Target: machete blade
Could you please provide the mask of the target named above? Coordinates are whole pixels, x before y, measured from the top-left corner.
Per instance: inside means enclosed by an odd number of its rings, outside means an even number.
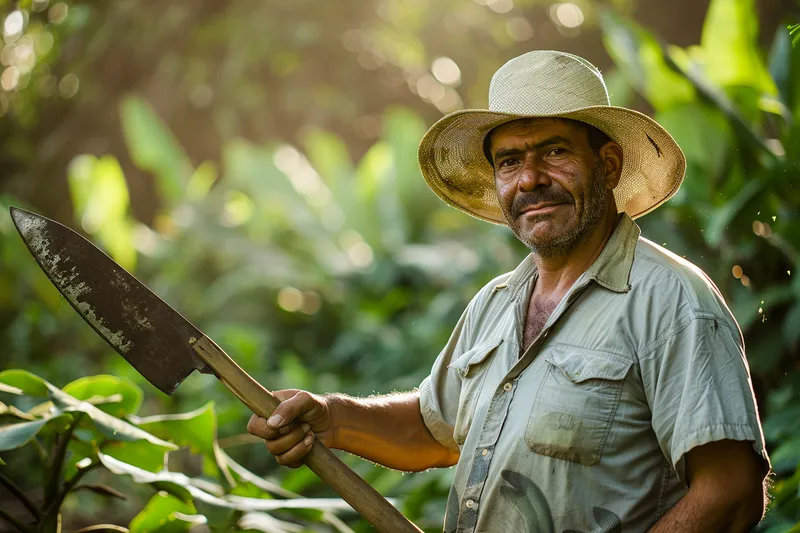
[[[180,383],[194,370],[213,374],[212,370],[195,355],[190,343],[203,336],[202,332],[88,240],[69,228],[55,221],[19,208],[11,207],[10,211],[14,223],[27,247],[47,276],[76,311],[121,355],[145,378],[164,393],[171,395]]]

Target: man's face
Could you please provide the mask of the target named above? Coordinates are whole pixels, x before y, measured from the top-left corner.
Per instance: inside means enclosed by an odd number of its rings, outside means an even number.
[[[608,212],[614,197],[607,187],[603,161],[590,147],[586,128],[576,122],[560,119],[543,118],[517,120],[498,127],[491,133],[490,152],[493,158],[497,194],[509,226],[516,237],[542,258],[565,255],[576,247],[600,222]]]

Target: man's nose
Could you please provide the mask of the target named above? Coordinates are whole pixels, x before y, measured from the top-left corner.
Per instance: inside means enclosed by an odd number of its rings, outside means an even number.
[[[550,178],[540,167],[537,163],[534,157],[526,157],[521,170],[518,185],[519,189],[527,192],[531,191],[540,185],[549,186],[550,184]]]

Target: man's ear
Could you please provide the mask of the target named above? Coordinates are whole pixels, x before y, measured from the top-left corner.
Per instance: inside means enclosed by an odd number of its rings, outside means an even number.
[[[612,191],[618,184],[621,175],[623,163],[623,154],[621,146],[614,141],[609,141],[599,149],[598,154],[602,163],[602,165],[607,188]]]

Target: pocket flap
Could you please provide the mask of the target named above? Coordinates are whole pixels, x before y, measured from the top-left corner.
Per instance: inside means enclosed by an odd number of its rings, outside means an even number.
[[[620,380],[624,378],[632,364],[632,361],[603,352],[594,351],[575,347],[558,347],[545,356],[545,360],[559,368],[567,378],[576,383],[582,382],[591,379]]]
[[[501,338],[495,338],[480,343],[460,356],[447,367],[457,371],[462,378],[469,377],[471,370],[484,362],[504,340]]]

